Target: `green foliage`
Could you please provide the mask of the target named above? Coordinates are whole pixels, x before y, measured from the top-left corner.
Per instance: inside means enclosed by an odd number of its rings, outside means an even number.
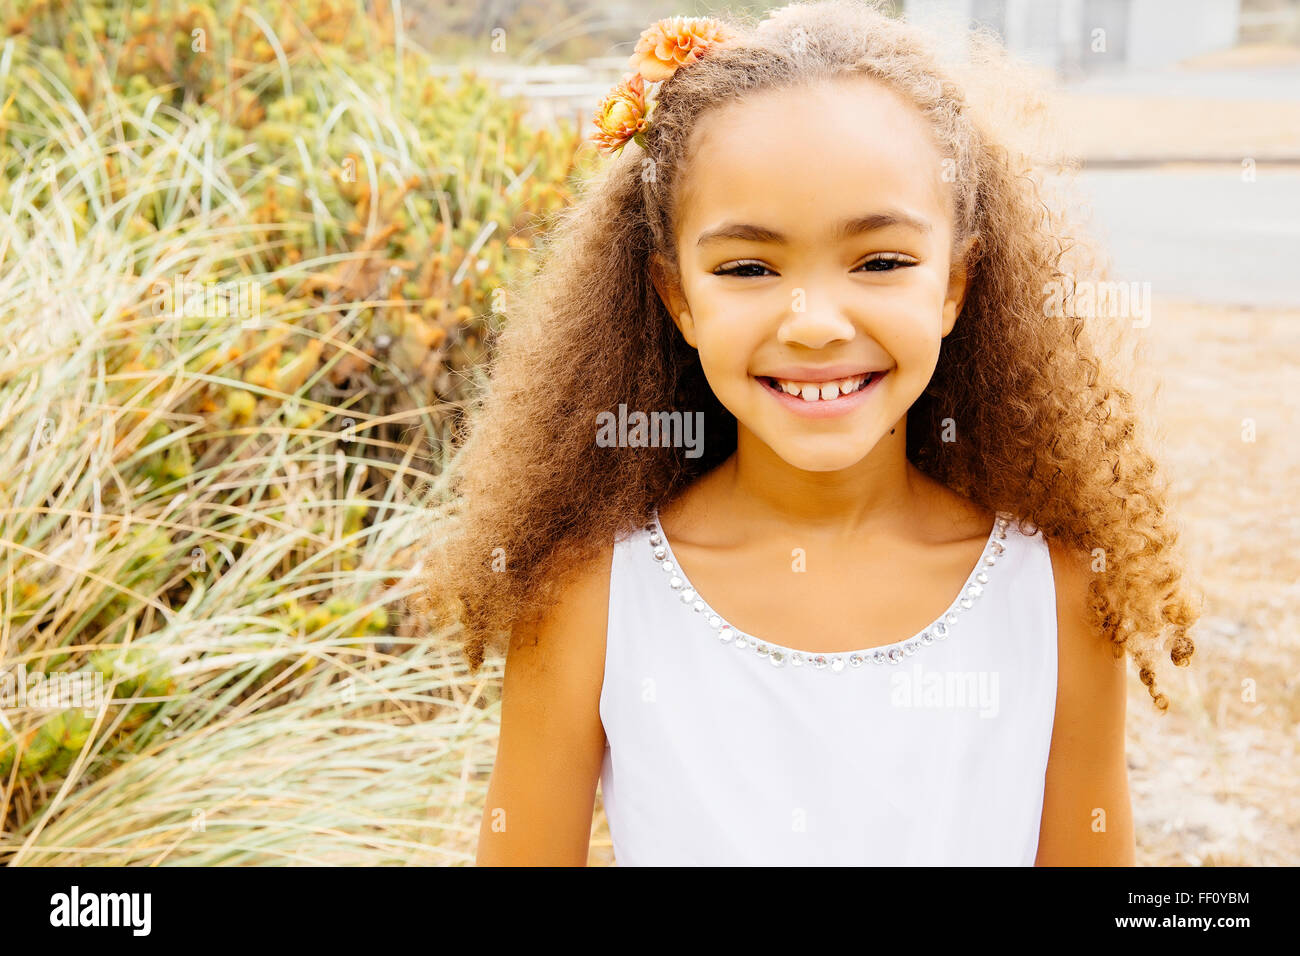
[[[522,104],[503,100],[474,76],[443,78],[423,75],[428,59],[408,50],[399,63],[387,11],[359,19],[350,4],[325,0],[268,5],[257,18],[234,0],[207,5],[170,2],[129,7],[110,2],[76,5],[16,4],[3,17],[16,36],[7,83],[16,99],[0,120],[9,150],[0,177],[0,200],[23,173],[22,155],[36,153],[28,166],[47,171],[65,152],[46,98],[22,94],[30,86],[69,91],[92,124],[106,113],[105,98],[124,97],[146,113],[149,125],[123,131],[130,142],[158,143],[193,132],[207,164],[209,150],[247,207],[228,210],[251,224],[242,247],[199,280],[263,283],[263,305],[277,314],[327,316],[359,303],[375,303],[348,327],[356,339],[347,350],[327,348],[294,365],[306,342],[239,358],[244,381],[282,391],[322,367],[329,387],[361,392],[356,410],[379,416],[436,401],[464,401],[470,369],[482,363],[499,320],[493,313],[493,293],[524,268],[539,223],[569,202],[577,134],[529,130],[522,121]],[[99,183],[48,176],[27,195],[38,208],[59,193],[76,220],[74,235],[79,239],[138,183],[128,154],[103,151]],[[126,239],[139,242],[182,228],[177,215],[203,197],[155,194],[116,215]],[[198,409],[256,421],[247,397],[218,393]],[[353,253],[367,257],[365,264],[321,261]],[[117,361],[153,367],[138,354],[126,352]],[[372,101],[380,102],[392,115],[375,116]],[[138,274],[149,266],[143,255],[133,261]]]
[[[391,644],[399,620],[384,606],[418,541],[415,519],[503,318],[494,309],[501,292],[533,266],[529,253],[547,219],[568,204],[574,177],[585,172],[576,132],[529,129],[523,107],[472,75],[432,77],[427,53],[394,43],[397,29],[386,7],[331,0],[240,3],[0,1],[0,285],[0,541],[0,629],[43,670],[98,672],[113,690],[94,736],[82,710],[9,712],[0,724],[0,834],[36,826],[79,757],[83,785],[168,742],[169,725],[195,728],[247,700],[269,707],[294,698],[304,674],[326,684],[362,666],[344,656]]]

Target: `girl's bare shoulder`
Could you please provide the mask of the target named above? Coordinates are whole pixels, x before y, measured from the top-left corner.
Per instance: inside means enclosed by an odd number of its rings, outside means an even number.
[[[613,540],[599,543],[590,554],[566,567],[553,583],[550,598],[532,614],[523,616],[512,633],[508,657],[529,657],[538,668],[565,659],[573,668],[590,673],[603,665],[613,547]]]

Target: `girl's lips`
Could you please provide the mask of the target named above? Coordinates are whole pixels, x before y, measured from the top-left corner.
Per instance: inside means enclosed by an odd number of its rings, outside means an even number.
[[[876,390],[878,385],[890,372],[886,371],[877,374],[864,386],[851,393],[829,400],[806,401],[799,397],[793,396],[775,386],[770,379],[760,377],[758,380],[764,389],[791,411],[809,418],[828,418],[847,414],[864,404]]]

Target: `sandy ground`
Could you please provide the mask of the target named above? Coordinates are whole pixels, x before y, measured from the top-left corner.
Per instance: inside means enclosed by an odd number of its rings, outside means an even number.
[[[1156,312],[1149,332],[1152,373],[1164,379],[1153,420],[1164,432],[1165,459],[1175,484],[1189,566],[1205,595],[1204,615],[1195,635],[1199,647],[1192,667],[1162,673],[1175,704],[1163,718],[1146,705],[1147,696],[1134,677],[1129,710],[1130,777],[1139,839],[1140,864],[1247,865],[1300,863],[1300,801],[1296,801],[1297,721],[1300,716],[1300,556],[1295,551],[1300,515],[1292,494],[1300,484],[1300,460],[1295,441],[1300,420],[1300,311],[1225,310],[1167,303]]]
[[[1172,478],[1189,573],[1205,600],[1192,667],[1164,669],[1159,678],[1173,704],[1164,716],[1155,711],[1134,670],[1130,675],[1128,750],[1139,865],[1275,865],[1300,863],[1300,801],[1296,800],[1298,720],[1300,716],[1300,557],[1295,550],[1300,514],[1290,494],[1300,485],[1300,312],[1219,309],[1155,300],[1151,327],[1142,332],[1150,381],[1163,383],[1151,400],[1150,428]],[[608,865],[614,857],[599,797],[590,853],[591,865]]]
[[[1246,101],[1200,97],[1125,97],[1090,94],[1062,94],[1060,107],[1070,118],[1061,131],[1063,143],[1069,152],[1092,161],[1125,159],[1210,158],[1238,162],[1248,157],[1262,163],[1271,159],[1300,157],[1300,100],[1292,102]]]

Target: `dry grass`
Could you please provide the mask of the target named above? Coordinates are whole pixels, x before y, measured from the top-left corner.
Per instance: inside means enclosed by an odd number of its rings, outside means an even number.
[[[1300,857],[1300,808],[1295,801],[1297,721],[1300,716],[1300,655],[1296,638],[1300,607],[1300,558],[1294,550],[1300,519],[1292,494],[1300,482],[1300,458],[1295,443],[1300,416],[1300,311],[1224,309],[1157,301],[1152,325],[1146,332],[1151,371],[1164,381],[1151,420],[1163,430],[1165,453],[1185,527],[1184,548],[1205,595],[1204,616],[1194,635],[1199,645],[1191,668],[1161,673],[1174,704],[1164,718],[1152,713],[1137,677],[1132,678],[1129,726],[1130,769],[1141,865],[1293,865]],[[1256,440],[1245,440],[1252,421]]]

